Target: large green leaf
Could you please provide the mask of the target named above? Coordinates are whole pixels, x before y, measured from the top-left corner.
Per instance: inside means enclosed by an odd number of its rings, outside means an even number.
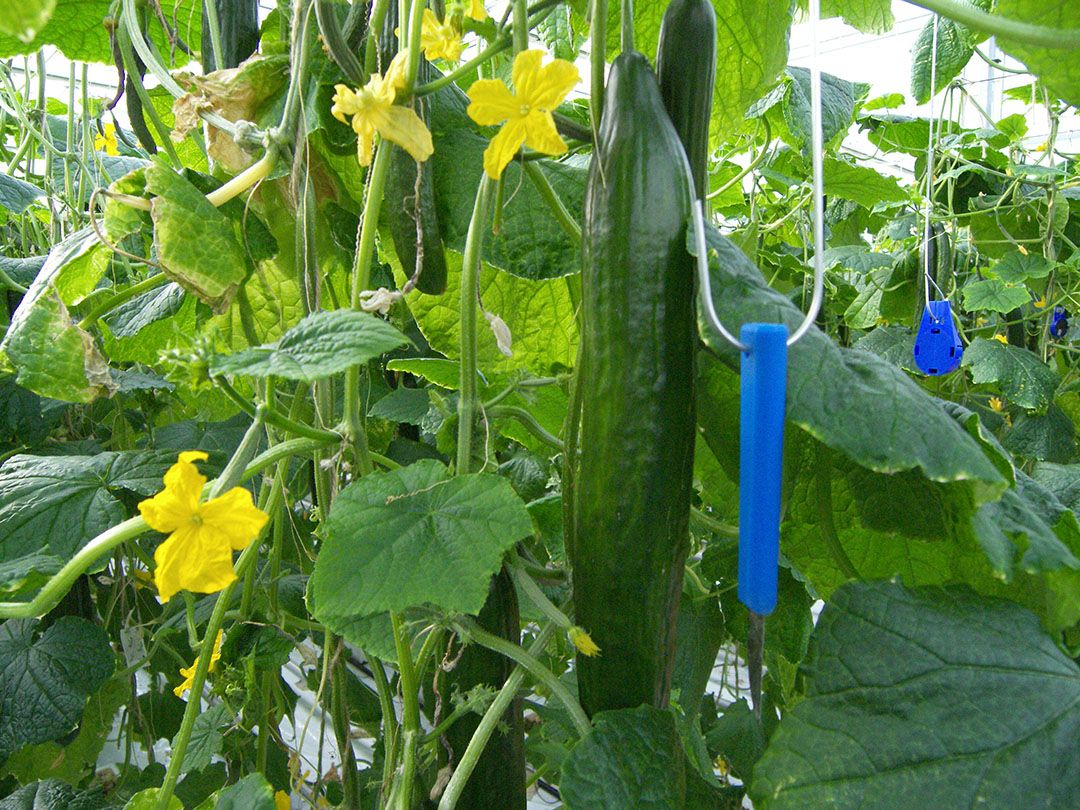
[[[214,357],[210,370],[216,374],[229,374],[261,377],[274,376],[305,382],[327,377],[371,360],[408,342],[404,335],[388,323],[368,313],[343,309],[313,313],[289,330],[274,344],[252,348],[230,355]]]
[[[1075,512],[1080,512],[1080,464],[1067,465],[1048,462],[1042,462],[1035,465],[1032,475],[1034,480],[1053,493],[1064,506]]]
[[[7,36],[14,36],[24,42],[32,42],[38,31],[46,25],[56,6],[56,0],[5,0],[0,6],[0,34]]]
[[[210,202],[195,186],[164,163],[158,162],[146,167],[146,188],[154,196],[151,205],[151,215],[154,222],[154,240],[163,269],[170,278],[220,312],[227,309],[247,273],[247,256],[235,233],[231,220]]]
[[[867,208],[872,208],[879,203],[902,202],[908,200],[908,194],[900,186],[895,178],[883,176],[873,169],[835,158],[829,157],[824,160],[824,186],[826,194],[854,201]]]
[[[1029,410],[1044,412],[1049,406],[1059,382],[1058,374],[1032,352],[1024,348],[1002,343],[992,339],[977,338],[973,340],[964,353],[962,365],[971,369],[973,382],[978,384],[989,383],[998,383],[1002,394],[1012,403]]]
[[[477,344],[479,366],[486,373],[525,369],[541,375],[572,367],[576,360],[577,330],[571,284],[577,284],[575,279],[557,278],[533,281],[504,273],[484,263],[480,275],[480,293],[485,309],[503,318],[512,335],[512,356],[507,357],[498,348],[494,334],[483,319],[478,319]],[[460,348],[460,285],[462,257],[457,251],[447,249],[448,283],[446,292],[439,296],[426,295],[414,290],[406,296],[406,301],[422,333],[433,349],[451,358],[458,358]],[[399,284],[404,284],[407,278],[389,247],[388,240],[383,240],[384,257],[390,261]]]
[[[1080,64],[1074,57],[1073,52],[1028,45],[1016,40],[1000,36],[997,41],[1003,49],[1020,60],[1054,93],[1067,102],[1074,105],[1080,104]],[[1080,5],[1072,0],[997,0],[995,7],[996,14],[1055,29],[1080,29]]]
[[[276,806],[273,788],[261,773],[251,773],[229,786],[224,788],[202,806],[209,810],[257,810],[273,810]]]
[[[59,619],[35,639],[37,620],[9,620],[0,626],[0,760],[25,745],[53,740],[70,732],[82,716],[88,697],[96,692],[114,671],[114,659],[107,634],[102,629],[82,618],[67,616]]]
[[[1052,404],[1045,413],[1026,413],[1019,417],[1004,438],[1003,444],[1010,452],[1023,458],[1060,463],[1066,463],[1072,461],[1076,453],[1075,434],[1075,425],[1066,413],[1056,404]]]
[[[563,767],[560,788],[566,810],[704,810],[715,805],[710,788],[691,766],[683,747],[672,713],[648,706],[602,712],[595,718],[596,728],[572,750]]]
[[[766,809],[820,807],[1070,807],[1080,789],[1080,759],[1076,755],[1076,741],[1080,736],[1080,669],[1042,632],[1034,615],[1013,604],[974,595],[964,589],[905,589],[894,583],[857,583],[839,590],[822,613],[814,634],[806,670],[807,694],[781,721],[753,775],[750,792],[756,806]]]
[[[864,33],[871,34],[882,34],[892,29],[894,21],[891,0],[823,0],[821,7],[822,18],[840,16],[848,24]]]
[[[968,311],[984,311],[1002,313],[1007,313],[1031,301],[1030,293],[1025,286],[1009,284],[997,278],[989,278],[970,282],[963,287],[963,308]]]
[[[790,349],[788,371],[788,419],[864,468],[886,473],[917,469],[932,480],[941,482],[972,481],[979,500],[993,499],[1003,491],[1005,482],[975,441],[940,406],[904,373],[869,352],[841,348],[814,326]],[[793,330],[804,318],[787,297],[769,287],[758,270],[735,245],[707,226],[712,296],[722,322],[737,334],[740,324],[752,322],[786,323]],[[703,338],[732,369],[737,365],[737,354],[698,314]],[[718,363],[702,362],[704,417],[708,414],[709,391]],[[706,433],[731,430],[730,425],[703,421]]]
[[[931,96],[943,89],[963,71],[973,55],[975,47],[980,37],[965,26],[948,18],[932,15],[920,33],[913,48],[911,72],[911,89],[915,102],[920,105],[928,102]],[[973,0],[972,4],[986,10],[990,9],[990,0]],[[937,29],[936,65],[934,63],[934,52],[935,22]],[[936,85],[931,89],[931,73]]]
[[[486,601],[490,577],[499,569],[504,552],[533,531],[527,510],[506,479],[486,473],[450,477],[444,465],[428,459],[393,472],[370,474],[344,488],[335,500],[325,525],[326,537],[312,576],[313,611],[319,620],[333,625],[334,618],[357,617],[429,604],[447,611],[477,613]]]
[[[0,174],[0,207],[14,214],[22,214],[33,202],[46,195],[43,190],[27,182],[7,174]]]
[[[221,753],[224,738],[221,729],[234,720],[234,714],[223,704],[218,704],[198,714],[193,725],[181,769],[181,773],[200,770],[209,765],[213,757]]]
[[[99,785],[80,792],[67,783],[58,779],[47,779],[27,784],[0,800],[0,810],[105,810],[114,806],[105,796]]]
[[[117,491],[124,490],[148,497],[162,488],[162,475],[176,459],[174,452],[103,453],[93,456],[13,456],[0,467],[0,560],[7,561],[46,551],[65,560],[95,536],[124,519],[128,515],[116,496]]]
[[[796,147],[800,147],[804,155],[809,155],[811,126],[810,91],[810,75],[808,69],[800,67],[788,67],[783,84],[752,107],[747,115],[755,115],[770,112],[778,105],[783,118],[770,117],[786,140]],[[823,73],[821,78],[822,102],[822,133],[826,144],[844,136],[853,122],[856,109],[868,93],[869,85],[861,83],[853,83],[828,73]]]

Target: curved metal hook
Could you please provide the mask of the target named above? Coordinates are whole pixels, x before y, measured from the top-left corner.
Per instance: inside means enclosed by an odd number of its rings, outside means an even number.
[[[812,182],[812,211],[814,254],[813,258],[814,274],[813,292],[810,306],[802,322],[787,339],[787,346],[792,346],[804,336],[814,322],[822,306],[824,290],[824,268],[823,263],[824,235],[823,151],[821,74],[818,50],[818,24],[820,16],[820,0],[809,0],[809,17],[811,48],[810,59]],[[695,199],[692,209],[700,289],[706,315],[712,327],[729,343],[740,351],[746,352],[750,350],[723,326],[716,312],[712,298],[705,238],[703,204],[701,200]]]

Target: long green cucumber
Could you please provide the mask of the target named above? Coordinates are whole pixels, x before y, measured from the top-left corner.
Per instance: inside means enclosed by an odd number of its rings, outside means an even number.
[[[259,5],[257,0],[214,0],[220,32],[220,38],[222,65],[215,64],[209,21],[204,2],[202,14],[201,57],[204,71],[236,67],[256,51],[259,43]]]
[[[589,370],[583,377],[580,464],[576,482],[571,553],[576,620],[602,649],[598,657],[577,656],[578,680],[582,705],[588,713],[643,704],[666,706],[671,683],[677,611],[686,556],[695,430],[694,392],[695,316],[692,260],[685,248],[685,230],[690,208],[690,184],[683,147],[665,109],[655,75],[644,55],[624,51],[611,66],[600,128],[587,188],[583,237],[583,347]]]
[[[708,175],[709,127],[716,68],[716,15],[710,0],[672,0],[663,15],[659,37],[656,66],[661,95],[670,118],[684,146],[690,165],[698,199],[708,192]]]

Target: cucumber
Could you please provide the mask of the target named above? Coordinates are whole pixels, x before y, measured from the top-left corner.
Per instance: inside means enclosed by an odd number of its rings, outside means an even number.
[[[437,296],[445,291],[447,284],[447,267],[435,197],[432,166],[429,161],[417,162],[401,147],[394,145],[391,149],[390,163],[384,189],[381,222],[389,230],[398,258],[407,277],[417,276],[416,290]],[[392,1],[388,6],[380,46],[380,60],[383,67],[389,64],[397,48],[397,36],[393,33],[398,24],[398,4]],[[421,84],[433,80],[437,73],[422,57],[417,78]],[[422,97],[415,104],[416,113],[430,130],[429,102]]]
[[[708,190],[709,126],[713,96],[716,62],[716,16],[710,0],[672,0],[665,11],[661,24],[656,61],[658,82],[665,107],[682,142],[690,165],[698,198],[704,197]]]
[[[213,0],[216,8],[219,28],[222,62],[221,66],[215,63],[213,46],[208,17],[204,3],[202,12],[201,45],[201,59],[204,71],[208,72],[219,69],[236,67],[256,51],[259,43],[259,7],[258,0]]]
[[[587,188],[583,237],[583,350],[589,373],[582,375],[581,451],[573,498],[573,535],[568,545],[572,565],[576,622],[588,631],[601,650],[599,657],[577,656],[578,684],[583,707],[588,714],[646,704],[666,706],[672,677],[677,612],[689,539],[688,531],[695,429],[694,387],[696,332],[692,259],[685,249],[685,229],[690,210],[690,181],[683,147],[666,111],[655,76],[645,56],[628,50],[616,58],[610,70],[602,119]]]

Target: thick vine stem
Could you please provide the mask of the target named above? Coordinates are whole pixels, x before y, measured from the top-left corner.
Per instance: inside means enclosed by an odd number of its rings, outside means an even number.
[[[579,224],[566,208],[562,200],[551,184],[543,170],[533,162],[523,162],[524,171],[554,215],[556,220],[565,233],[572,239],[575,244],[580,244],[581,238],[581,228]]]
[[[461,333],[460,338],[460,393],[458,407],[458,426],[456,468],[458,474],[469,472],[471,467],[474,422],[477,408],[477,318],[480,260],[492,182],[485,173],[479,185],[467,234],[462,263],[460,310]]]
[[[421,735],[418,696],[419,685],[417,680],[408,633],[402,613],[390,613],[397,657],[403,705],[402,730],[403,749],[400,788],[396,793],[402,810],[409,810],[412,806],[412,795],[416,774],[416,763],[417,745]]]
[[[513,700],[525,677],[525,668],[519,663],[514,669],[483,716],[464,753],[443,793],[438,806],[438,810],[451,810],[455,807],[489,740]],[[540,630],[529,650],[529,655],[541,653],[556,629],[552,623]]]
[[[1031,46],[1071,50],[1080,49],[1080,29],[1060,29],[1031,24],[1000,15],[988,13],[963,0],[907,0],[910,4],[918,6],[951,19],[977,31],[990,35],[1016,40]]]
[[[591,0],[591,44],[590,63],[591,75],[590,110],[594,141],[597,137],[603,110],[603,101],[605,85],[606,50],[607,0]]]
[[[506,656],[525,669],[540,683],[551,692],[552,696],[561,702],[567,710],[574,725],[580,736],[585,737],[591,730],[591,723],[578,701],[550,670],[529,652],[520,646],[481,629],[472,618],[463,616],[454,620],[454,628],[463,638]]]

